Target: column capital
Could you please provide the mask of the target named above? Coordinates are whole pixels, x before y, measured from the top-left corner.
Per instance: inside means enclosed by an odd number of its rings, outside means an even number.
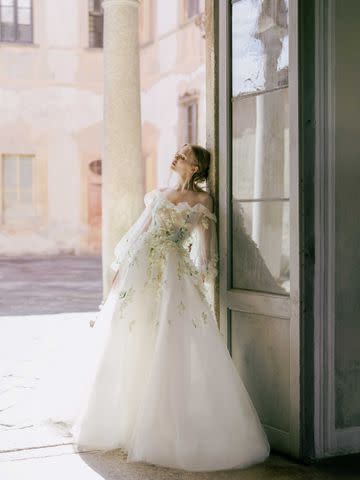
[[[113,6],[121,6],[125,5],[134,7],[138,7],[140,3],[140,0],[103,0],[102,3],[103,10],[104,9]]]

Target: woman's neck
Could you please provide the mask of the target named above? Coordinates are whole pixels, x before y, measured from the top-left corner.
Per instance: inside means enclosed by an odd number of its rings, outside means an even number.
[[[175,188],[176,191],[186,191],[184,190],[188,191],[189,189],[185,187],[185,182],[183,183],[177,184],[177,186]]]

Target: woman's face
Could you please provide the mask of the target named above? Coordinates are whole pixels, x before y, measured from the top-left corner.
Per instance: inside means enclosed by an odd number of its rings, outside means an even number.
[[[170,167],[174,171],[175,171],[182,177],[191,177],[196,170],[198,170],[194,156],[190,145],[184,144],[175,155]]]

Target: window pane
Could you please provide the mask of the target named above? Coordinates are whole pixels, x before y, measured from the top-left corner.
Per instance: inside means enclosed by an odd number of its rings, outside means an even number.
[[[31,25],[18,25],[17,28],[18,33],[17,36],[17,40],[21,42],[31,42],[32,40],[32,29]]]
[[[13,7],[9,7],[1,6],[1,22],[2,24],[7,23],[13,23],[15,20],[14,11],[15,11]]]
[[[194,104],[193,107],[192,111],[193,115],[192,120],[192,143],[197,143],[197,104]]]
[[[1,40],[4,41],[15,41],[16,37],[16,33],[15,24],[5,24],[1,23],[0,26]]]
[[[102,47],[103,45],[103,15],[90,15],[89,18],[89,45],[92,47]]]
[[[5,209],[10,208],[11,206],[16,204],[17,200],[17,195],[16,191],[12,190],[8,190],[10,191],[4,191],[3,194],[3,205]]]
[[[188,125],[191,125],[192,121],[192,110],[193,106],[191,105],[189,105],[187,109],[187,119]]]
[[[240,0],[232,6],[232,42],[233,56],[232,61],[233,79],[232,94],[235,96],[266,89],[272,89],[287,84],[288,56],[288,0]]]
[[[102,0],[89,0],[89,11],[92,12],[101,12],[103,11],[102,6]]]
[[[16,0],[1,0],[0,3],[1,6],[14,6],[14,1]]]
[[[197,0],[187,0],[187,14],[188,18],[190,18],[199,13],[199,1]]]
[[[233,273],[232,277],[233,288],[239,288],[288,295],[290,286],[289,281],[289,201],[249,202],[240,203],[233,199],[233,224],[232,228],[233,234],[233,244],[236,248],[236,253],[233,260]]]
[[[232,4],[232,64],[233,68],[232,83],[232,126],[232,217],[233,227],[232,250],[232,287],[285,295],[289,292],[289,141],[288,68],[288,0],[240,0]]]
[[[33,157],[29,156],[3,155],[3,194],[4,216],[5,222],[22,222],[36,214],[33,203],[33,182],[32,167]]]
[[[31,10],[27,8],[20,8],[22,9],[18,9],[18,24],[25,25],[30,25],[31,23]]]
[[[17,157],[12,155],[7,155],[3,157],[3,190],[12,189],[17,189]]]
[[[32,176],[32,158],[28,158],[24,157],[25,158],[20,158],[19,167],[19,185],[20,189],[22,189],[31,188],[32,186],[33,181]]]
[[[21,190],[19,194],[19,197],[20,203],[27,204],[31,204],[32,202],[32,190]]]
[[[31,0],[18,0],[17,3],[18,7],[25,7],[30,9],[31,7]]]
[[[197,139],[197,104],[195,103],[191,103],[193,104],[189,104],[186,108],[186,137],[183,142],[190,143],[196,143]]]
[[[232,104],[233,126],[233,158],[232,175],[233,183],[232,187],[234,198],[239,199],[288,198],[289,194],[289,124],[288,101],[288,87],[267,93],[245,97],[234,97]]]

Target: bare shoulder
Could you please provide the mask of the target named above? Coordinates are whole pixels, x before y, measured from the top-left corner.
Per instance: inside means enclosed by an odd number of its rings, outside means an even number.
[[[210,212],[213,212],[214,208],[214,203],[213,198],[209,193],[205,192],[199,192],[198,195],[198,201],[208,208]]]

